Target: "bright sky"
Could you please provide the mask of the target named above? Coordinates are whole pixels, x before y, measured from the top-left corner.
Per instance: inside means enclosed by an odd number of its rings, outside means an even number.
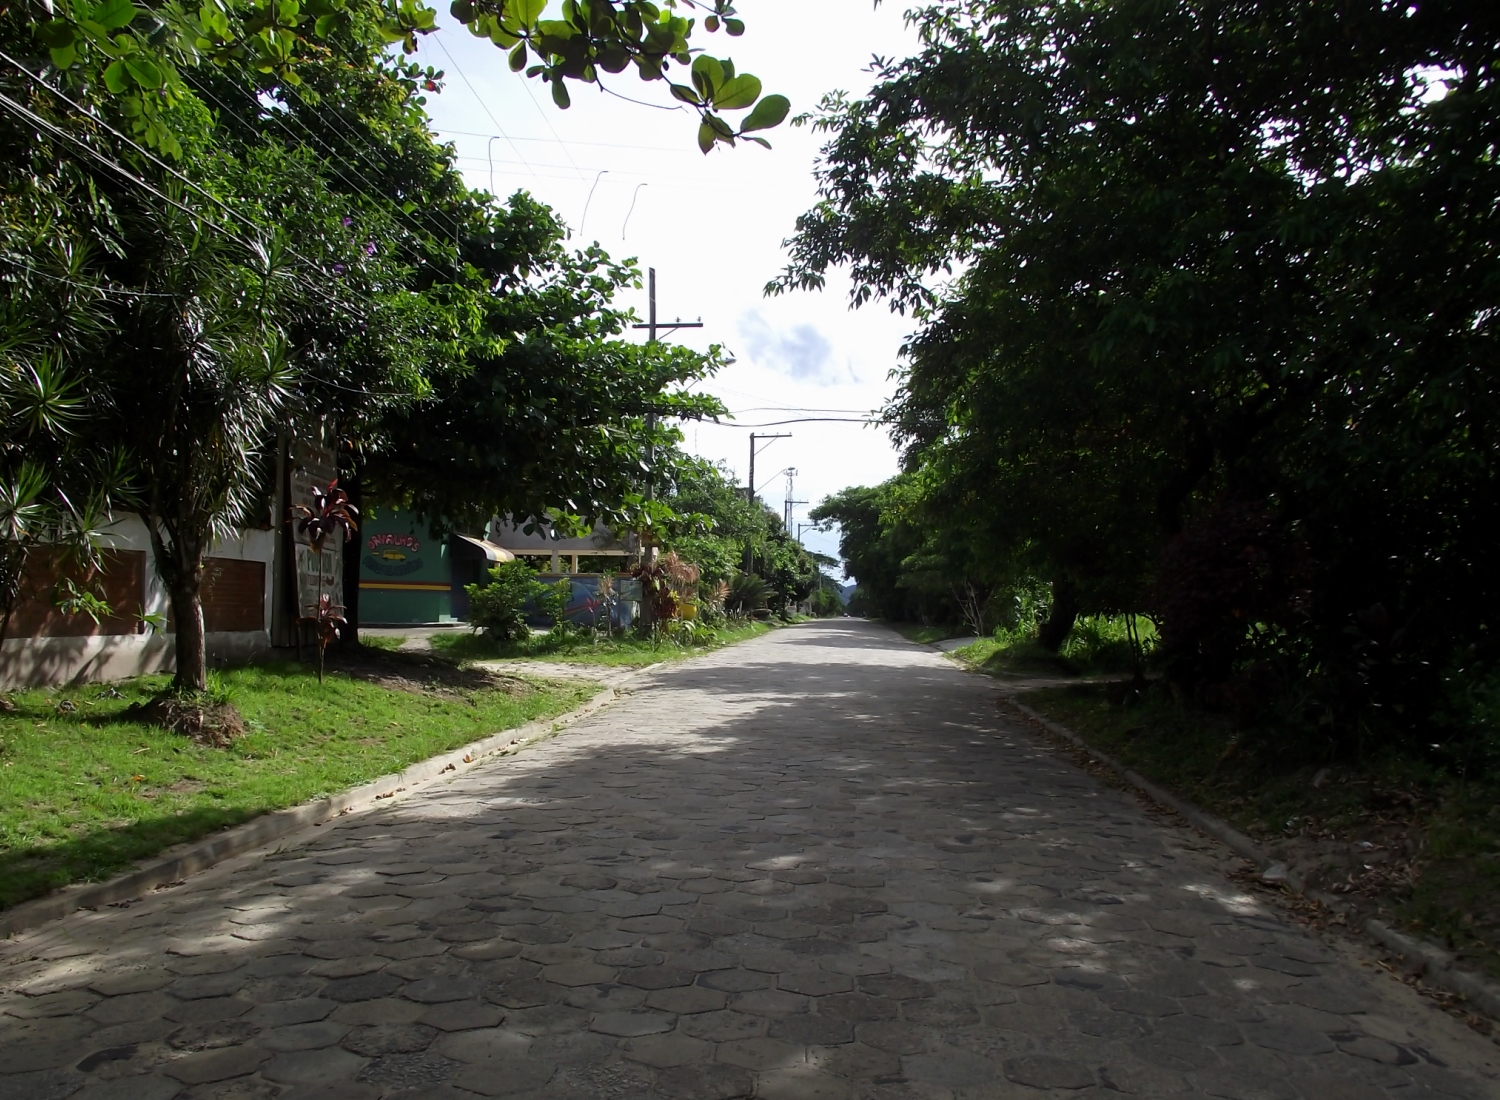
[[[702,330],[682,330],[675,338],[689,346],[726,345],[738,361],[702,388],[720,397],[744,426],[685,426],[687,449],[727,464],[745,482],[750,431],[793,433],[766,446],[756,462],[757,492],[779,511],[785,496],[785,467],[795,467],[796,521],[825,496],[850,485],[878,483],[897,471],[897,457],[883,430],[857,423],[818,422],[749,428],[799,416],[857,416],[882,405],[894,388],[889,376],[911,323],[878,304],[848,310],[846,281],[831,278],[827,291],[766,298],[761,289],[785,264],[782,243],[815,199],[812,171],[821,139],[789,122],[765,134],[774,150],[748,145],[699,153],[694,114],[631,103],[582,85],[571,85],[572,107],[564,112],[551,104],[549,86],[509,72],[504,52],[446,19],[440,32],[422,40],[418,60],[447,72],[445,91],[429,96],[428,111],[441,138],[455,143],[468,182],[503,196],[524,188],[557,210],[582,242],[596,240],[613,255],[638,257],[642,268],[657,268],[659,319],[703,320]],[[904,56],[915,51],[915,35],[903,25],[904,5],[871,5],[871,0],[820,0],[816,42],[806,39],[807,3],[794,0],[744,0],[738,10],[748,29],[742,38],[695,33],[693,43],[761,78],[765,92],[788,95],[794,117],[837,88],[861,95],[871,83],[866,69],[872,54]],[[659,105],[673,104],[663,83],[645,84],[627,72],[606,80],[621,95]],[[804,544],[832,555],[837,551],[836,535],[806,531]],[[623,299],[645,319],[645,290]]]

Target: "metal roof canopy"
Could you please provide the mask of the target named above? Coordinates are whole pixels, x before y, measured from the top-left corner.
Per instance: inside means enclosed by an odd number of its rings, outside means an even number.
[[[516,556],[513,552],[491,541],[455,533],[454,538],[459,539],[481,551],[487,560],[493,562],[501,562],[514,560]]]

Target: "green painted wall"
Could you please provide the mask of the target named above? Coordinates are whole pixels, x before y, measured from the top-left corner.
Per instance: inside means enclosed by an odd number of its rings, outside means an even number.
[[[424,623],[451,621],[451,569],[447,541],[434,538],[424,522],[399,511],[381,509],[376,517],[365,519],[358,536],[361,559],[360,621],[363,625]]]

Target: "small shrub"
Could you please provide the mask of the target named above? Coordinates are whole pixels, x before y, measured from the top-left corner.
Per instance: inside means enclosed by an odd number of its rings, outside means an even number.
[[[465,586],[470,603],[470,624],[476,630],[481,630],[494,641],[517,642],[530,637],[530,628],[525,619],[531,608],[558,609],[555,621],[561,621],[561,608],[566,606],[570,582],[564,581],[549,585],[537,580],[537,573],[523,561],[519,559],[500,564],[489,571],[489,584]]]

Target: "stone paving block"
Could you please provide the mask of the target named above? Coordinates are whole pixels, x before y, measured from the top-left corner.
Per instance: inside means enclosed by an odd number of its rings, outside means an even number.
[[[601,965],[591,962],[569,962],[546,967],[542,971],[540,976],[541,980],[559,985],[570,987],[601,984],[613,980],[617,972],[615,968]]]
[[[331,1013],[331,1018],[342,1023],[359,1026],[372,1026],[384,1024],[412,1023],[428,1009],[423,1004],[394,998],[380,998],[371,1000],[341,1004]]]
[[[351,1030],[350,1024],[327,1020],[294,1024],[263,1031],[256,1036],[256,1043],[267,1050],[275,1052],[283,1052],[318,1049],[338,1044]]]
[[[819,970],[800,970],[789,973],[780,973],[776,979],[777,988],[790,992],[815,997],[833,993],[843,993],[852,991],[854,987],[854,978],[848,975]]]
[[[657,1088],[662,1094],[675,1100],[742,1100],[751,1096],[754,1088],[754,1079],[748,1071],[727,1065],[697,1064],[662,1069],[657,1076]]]
[[[667,1068],[705,1062],[711,1057],[714,1048],[711,1044],[680,1033],[660,1034],[627,1039],[622,1042],[620,1048],[625,1058],[658,1068]]]
[[[666,1013],[638,1010],[596,1012],[589,1023],[589,1029],[603,1034],[624,1037],[634,1037],[669,1032],[676,1024],[676,1017]]]
[[[450,1080],[453,1085],[484,1097],[523,1095],[544,1088],[556,1073],[556,1064],[530,1059],[501,1058],[494,1061],[468,1065],[457,1072]]]
[[[162,1017],[170,1009],[180,1003],[160,992],[144,992],[108,997],[91,1006],[83,1015],[101,1026],[115,1026],[140,1020]]]
[[[202,1022],[234,1019],[247,1013],[256,1007],[253,1001],[237,996],[206,997],[198,1000],[175,1003],[160,1014],[163,1018],[180,1022]]]
[[[71,1093],[73,1100],[172,1100],[182,1089],[182,1083],[166,1076],[152,1074],[122,1078],[85,1085],[82,1089]],[[65,1092],[52,1094],[59,1097],[69,1095]]]
[[[722,1043],[716,1048],[715,1057],[721,1062],[751,1070],[762,1071],[801,1065],[806,1062],[804,1046],[766,1037],[758,1037]]]
[[[245,1076],[255,1072],[270,1055],[266,1051],[250,1046],[238,1046],[189,1054],[166,1063],[162,1068],[163,1073],[187,1085],[197,1085]]]
[[[921,1084],[951,1087],[968,1087],[991,1086],[1000,1076],[995,1064],[987,1058],[963,1049],[949,1048],[933,1052],[913,1054],[902,1057],[901,1061],[903,1073],[912,1080]]]
[[[110,997],[128,994],[150,992],[161,988],[174,981],[174,975],[164,970],[150,969],[141,969],[114,973],[102,974],[89,983],[88,988],[101,995]]]
[[[479,1001],[453,1001],[427,1006],[418,1017],[416,1022],[444,1032],[453,1032],[497,1026],[504,1018],[503,1010],[493,1005]]]
[[[647,990],[658,990],[690,985],[697,979],[697,972],[661,966],[644,966],[619,969],[617,979],[620,983]]]
[[[729,1001],[729,995],[721,991],[708,989],[700,986],[686,986],[652,991],[645,999],[646,1006],[659,1011],[681,1015],[709,1012],[724,1008]]]
[[[259,1071],[266,1079],[282,1084],[311,1085],[335,1085],[352,1080],[368,1060],[337,1047],[278,1054]]]

